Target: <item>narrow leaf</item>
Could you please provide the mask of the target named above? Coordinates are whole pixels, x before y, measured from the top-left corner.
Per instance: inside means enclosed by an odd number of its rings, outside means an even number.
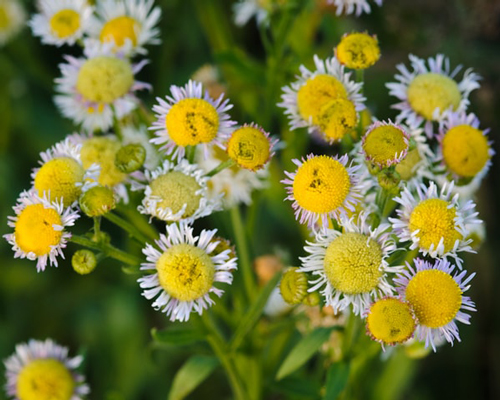
[[[344,389],[348,381],[349,375],[349,364],[343,361],[335,363],[331,365],[327,374],[326,391],[324,398],[326,400],[333,400],[337,399]]]
[[[195,355],[186,362],[177,373],[174,379],[168,398],[168,400],[182,400],[202,383],[212,372],[217,366],[219,364],[217,358],[210,356]]]
[[[157,342],[165,344],[178,345],[187,345],[195,342],[204,340],[206,338],[202,332],[190,328],[174,326],[160,331],[155,328],[152,329],[151,332],[153,339]]]

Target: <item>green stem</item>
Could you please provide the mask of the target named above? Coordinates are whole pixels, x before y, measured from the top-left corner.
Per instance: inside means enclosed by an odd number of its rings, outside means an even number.
[[[145,215],[138,212],[136,208],[128,207],[122,204],[118,204],[116,210],[120,214],[125,217],[137,229],[151,239],[149,241],[158,240],[159,236],[158,232],[154,226],[150,223]]]
[[[101,217],[99,216],[100,217],[95,217],[93,218],[94,224],[94,238],[96,238],[97,239],[100,235],[100,227]]]
[[[134,225],[123,219],[117,215],[112,213],[107,213],[102,216],[114,224],[121,228],[127,232],[133,237],[143,244],[145,243],[152,242],[150,241],[155,238],[149,237],[137,229]]]
[[[100,251],[108,257],[112,258],[118,261],[131,265],[135,266],[141,264],[142,259],[120,250],[109,244],[95,242],[85,237],[81,236],[73,235],[70,239],[70,241],[79,245]]]
[[[235,163],[236,162],[232,159],[229,159],[225,161],[220,163],[219,165],[207,173],[206,176],[211,177],[215,175],[221,171],[234,165]]]
[[[194,163],[195,154],[196,150],[196,148],[197,147],[188,145],[185,150],[185,156],[189,163],[192,164]]]

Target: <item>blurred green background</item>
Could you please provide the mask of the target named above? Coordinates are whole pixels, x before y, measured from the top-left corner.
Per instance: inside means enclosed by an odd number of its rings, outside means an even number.
[[[479,116],[482,128],[491,127],[490,138],[498,145],[500,122],[500,2],[492,0],[461,0],[444,2],[429,0],[384,1],[383,7],[374,6],[371,15],[337,18],[333,11],[311,1],[304,11],[292,21],[292,35],[283,65],[267,58],[254,19],[241,29],[232,24],[232,2],[220,0],[164,0],[155,2],[162,8],[161,33],[162,45],[149,47],[150,64],[140,73],[139,79],[153,84],[153,92],[142,96],[147,105],[152,105],[156,96],[165,96],[171,84],[183,85],[202,64],[213,63],[221,68],[228,95],[235,106],[230,115],[242,122],[254,121],[275,135],[284,129],[286,121],[277,107],[281,85],[288,84],[301,62],[311,66],[312,54],[329,55],[343,33],[353,30],[365,30],[378,36],[382,53],[380,61],[365,74],[368,105],[379,119],[395,118],[396,112],[389,107],[394,102],[383,84],[394,80],[396,63],[407,63],[409,53],[426,58],[442,52],[450,58],[452,66],[459,64],[472,68],[482,76],[481,88],[472,93],[470,110]],[[92,274],[82,277],[72,271],[69,261],[62,261],[59,266],[37,274],[34,262],[14,259],[8,244],[2,239],[0,246],[0,358],[4,359],[13,353],[15,344],[32,338],[41,339],[49,337],[70,348],[70,355],[81,351],[86,357],[83,370],[93,393],[88,398],[112,400],[166,399],[175,372],[192,352],[207,353],[207,347],[175,348],[151,344],[150,328],[163,328],[169,324],[165,317],[151,308],[150,302],[142,297],[135,277],[123,273],[118,262],[106,261]],[[500,399],[500,302],[498,297],[500,257],[494,251],[500,248],[500,219],[498,215],[500,200],[500,164],[495,156],[492,167],[477,196],[477,207],[486,225],[487,237],[478,254],[467,256],[465,265],[469,272],[477,272],[469,294],[476,303],[478,312],[473,314],[471,326],[460,326],[462,343],[444,347],[420,362],[413,380],[398,398],[414,400],[425,399]],[[45,46],[26,29],[0,51],[0,221],[0,235],[10,232],[6,222],[19,193],[30,186],[30,172],[37,164],[40,153],[75,130],[70,121],[62,119],[53,102],[53,79],[59,76],[58,66],[64,54],[79,55],[79,48]],[[293,256],[300,255],[300,237],[283,233],[278,227],[266,225],[265,215],[290,206],[268,196],[269,211],[263,210],[255,228],[256,232],[267,232],[268,244],[255,243],[254,256],[270,252],[274,246],[286,246],[289,239],[297,241],[299,250],[290,250]],[[230,391],[219,369],[188,398],[230,398]],[[113,235],[113,243],[126,245],[126,238],[112,227],[104,225]],[[296,132],[286,138],[297,140],[306,132]],[[34,2],[24,1],[30,14],[34,11]],[[71,244],[66,252],[68,260],[75,248]]]

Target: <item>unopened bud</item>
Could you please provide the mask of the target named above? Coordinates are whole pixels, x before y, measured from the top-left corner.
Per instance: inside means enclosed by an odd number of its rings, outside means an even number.
[[[73,269],[80,275],[84,275],[88,274],[94,270],[97,265],[97,260],[95,254],[91,251],[86,249],[77,250],[73,255],[71,260]]]
[[[295,305],[296,304],[300,304],[307,295],[308,284],[306,275],[302,272],[299,272],[297,268],[292,267],[287,270],[283,275],[281,280],[280,287],[281,294],[284,300],[289,304]]]
[[[135,171],[141,168],[144,163],[146,156],[146,150],[142,145],[138,144],[129,144],[120,148],[116,154],[115,159],[115,166],[121,171],[125,173],[130,173]]]
[[[318,293],[316,292],[311,292],[306,295],[302,301],[302,304],[312,307],[316,306],[320,304],[320,297]]]
[[[388,191],[393,191],[398,189],[401,178],[399,173],[393,169],[384,169],[378,173],[377,177],[380,187]]]
[[[236,253],[234,245],[232,245],[230,241],[224,238],[217,236],[212,240],[216,241],[220,241],[219,242],[216,247],[211,254],[211,256],[215,256],[227,250],[229,250],[228,255],[230,259],[236,258]]]
[[[105,214],[115,208],[116,204],[115,196],[113,191],[109,188],[102,186],[94,186],[87,190],[80,198],[79,202],[81,210],[88,216],[91,217],[101,216]]]

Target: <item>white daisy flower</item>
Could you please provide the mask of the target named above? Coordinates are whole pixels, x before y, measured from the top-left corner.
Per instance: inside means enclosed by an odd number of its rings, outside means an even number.
[[[113,43],[113,51],[118,52],[122,52],[128,55],[137,54],[147,54],[145,46],[151,44],[161,44],[159,37],[160,32],[157,26],[161,16],[161,10],[159,6],[154,7],[154,0],[103,0],[97,3],[96,17],[93,18],[89,35],[103,43]]]
[[[16,344],[16,352],[4,361],[6,369],[6,389],[7,395],[15,400],[33,400],[48,399],[83,400],[90,391],[89,387],[85,382],[85,377],[77,372],[83,360],[83,356],[68,357],[68,348],[59,345],[50,339],[42,341],[32,339],[28,343]]]
[[[75,58],[71,56],[65,56],[67,64],[59,64],[63,76],[56,79],[56,90],[59,94],[54,98],[63,115],[82,125],[85,130],[92,131],[100,129],[104,131],[111,127],[113,122],[113,114],[119,120],[136,108],[139,100],[135,97],[134,92],[138,90],[152,88],[149,84],[134,80],[134,75],[140,71],[147,61],[143,61],[137,64],[131,64],[129,60],[111,51],[113,45],[109,43],[102,45],[85,41],[84,58]]]
[[[272,4],[268,4],[267,7],[263,6],[264,1],[258,0],[240,0],[233,5],[234,17],[234,21],[237,26],[242,26],[246,25],[251,18],[255,16],[258,26],[264,23],[268,23],[269,14]],[[269,0],[268,3],[272,3]]]
[[[465,111],[469,104],[468,96],[475,89],[479,88],[479,75],[468,69],[464,72],[462,80],[459,82],[455,79],[462,66],[458,66],[450,73],[450,61],[444,55],[439,54],[434,58],[428,58],[427,63],[422,59],[410,54],[409,57],[412,69],[411,73],[403,63],[396,66],[400,73],[394,76],[399,82],[387,83],[386,87],[390,90],[390,94],[398,98],[400,102],[391,107],[400,110],[400,114],[396,118],[397,122],[403,121],[412,126],[420,126],[425,122],[424,131],[429,138],[433,135],[432,121],[440,121],[444,116],[446,111],[450,109],[457,112]]]
[[[14,233],[8,234],[3,236],[13,248],[15,258],[26,258],[37,262],[37,272],[44,271],[47,264],[58,266],[57,256],[64,258],[63,250],[72,234],[64,230],[67,226],[73,226],[75,221],[80,215],[70,207],[64,208],[62,201],[48,201],[47,197],[40,197],[31,191],[22,193],[13,208],[16,215],[8,217],[8,225],[14,229]]]
[[[166,226],[167,236],[161,234],[156,243],[160,250],[148,244],[143,250],[148,262],[142,264],[141,270],[154,273],[138,279],[140,287],[144,289],[142,295],[149,300],[157,297],[152,306],[168,315],[171,321],[185,321],[189,319],[190,313],[194,311],[201,315],[203,310],[216,303],[210,297],[211,292],[220,298],[224,291],[214,285],[221,283],[231,284],[233,279],[232,270],[237,268],[236,259],[229,256],[231,249],[227,249],[220,252],[216,249],[220,242],[214,240],[216,229],[210,231],[204,230],[197,236],[193,237],[193,228],[183,224],[171,224]]]
[[[37,3],[40,13],[33,16],[29,22],[34,35],[41,37],[42,43],[59,46],[65,44],[74,45],[77,40],[81,39],[88,29],[91,16],[93,11],[93,7],[89,5],[88,0],[39,0]]]
[[[455,339],[460,341],[459,333],[456,321],[469,325],[470,315],[464,311],[476,311],[475,306],[469,297],[462,294],[470,288],[469,282],[475,276],[475,272],[466,278],[467,271],[456,272],[453,276],[454,265],[443,259],[434,260],[434,264],[417,258],[414,262],[414,268],[407,262],[406,269],[393,280],[398,285],[397,290],[409,302],[415,313],[418,323],[416,330],[416,338],[425,342],[426,347],[431,346],[436,352],[436,344],[443,338],[452,345]]]
[[[349,15],[354,13],[358,17],[363,13],[370,14],[371,10],[369,2],[366,0],[327,0],[327,4],[332,4],[337,8],[336,14],[339,15],[343,13]],[[378,6],[382,6],[382,0],[373,0]]]
[[[356,220],[353,216],[350,220],[344,217],[339,220],[342,227],[342,232],[332,229],[324,229],[315,233],[315,242],[306,242],[305,251],[311,254],[300,258],[302,264],[298,270],[305,273],[309,273],[314,277],[309,282],[311,286],[309,292],[319,291],[324,296],[326,305],[332,306],[336,313],[352,305],[354,314],[358,315],[366,309],[374,299],[394,294],[394,290],[387,280],[388,273],[393,273],[401,271],[401,267],[390,267],[386,259],[396,248],[395,242],[390,237],[391,233],[389,224],[381,224],[373,230],[366,220],[369,214],[360,213]]]
[[[223,94],[217,100],[213,100],[203,88],[201,83],[190,80],[184,87],[170,86],[171,96],[166,96],[165,100],[157,97],[158,104],[153,107],[153,111],[156,113],[157,121],[153,122],[151,129],[156,131],[156,137],[150,140],[153,144],[163,145],[160,150],[165,150],[166,154],[178,160],[184,157],[187,146],[196,146],[202,143],[207,156],[209,144],[215,144],[222,148],[222,142],[226,141],[231,132],[231,128],[236,122],[230,120],[230,116],[225,112],[233,108],[228,99],[223,100]]]
[[[21,2],[18,0],[0,0],[0,47],[6,44],[10,39],[18,34],[25,24],[26,14]]]
[[[181,221],[185,223],[191,223],[195,220],[209,215],[221,209],[220,195],[212,199],[207,199],[207,183],[210,178],[205,176],[205,172],[195,164],[191,164],[183,158],[177,165],[167,160],[160,167],[153,171],[146,170],[143,177],[146,184],[136,183],[132,186],[135,190],[140,189],[144,190],[145,196],[142,201],[142,205],[138,206],[138,210],[143,214],[147,214],[168,222]]]
[[[160,156],[156,148],[150,141],[150,136],[147,128],[144,124],[137,127],[132,125],[126,125],[121,127],[122,141],[122,145],[135,144],[139,144],[145,149],[146,153],[146,157],[144,163],[144,168],[151,170],[156,168],[160,162]]]
[[[410,250],[417,249],[425,256],[429,255],[433,258],[445,258],[452,257],[461,269],[462,261],[457,253],[464,251],[474,252],[469,245],[472,241],[468,237],[468,226],[483,223],[477,217],[478,213],[474,211],[475,205],[470,199],[464,204],[460,204],[458,194],[452,197],[453,185],[444,185],[440,192],[434,182],[430,182],[428,187],[423,184],[417,187],[418,198],[412,194],[408,188],[404,188],[400,196],[393,199],[402,206],[396,210],[398,218],[388,218],[393,226],[394,232],[402,242],[411,241]]]
[[[344,135],[357,125],[357,113],[365,108],[363,102],[367,99],[361,94],[362,84],[350,80],[351,73],[346,73],[343,65],[334,57],[322,60],[315,54],[314,61],[316,68],[312,73],[303,64],[300,68],[301,75],[289,86],[283,86],[282,102],[277,105],[285,109],[284,113],[288,116],[291,129],[307,127],[309,133],[320,132],[328,142],[339,141]]]

